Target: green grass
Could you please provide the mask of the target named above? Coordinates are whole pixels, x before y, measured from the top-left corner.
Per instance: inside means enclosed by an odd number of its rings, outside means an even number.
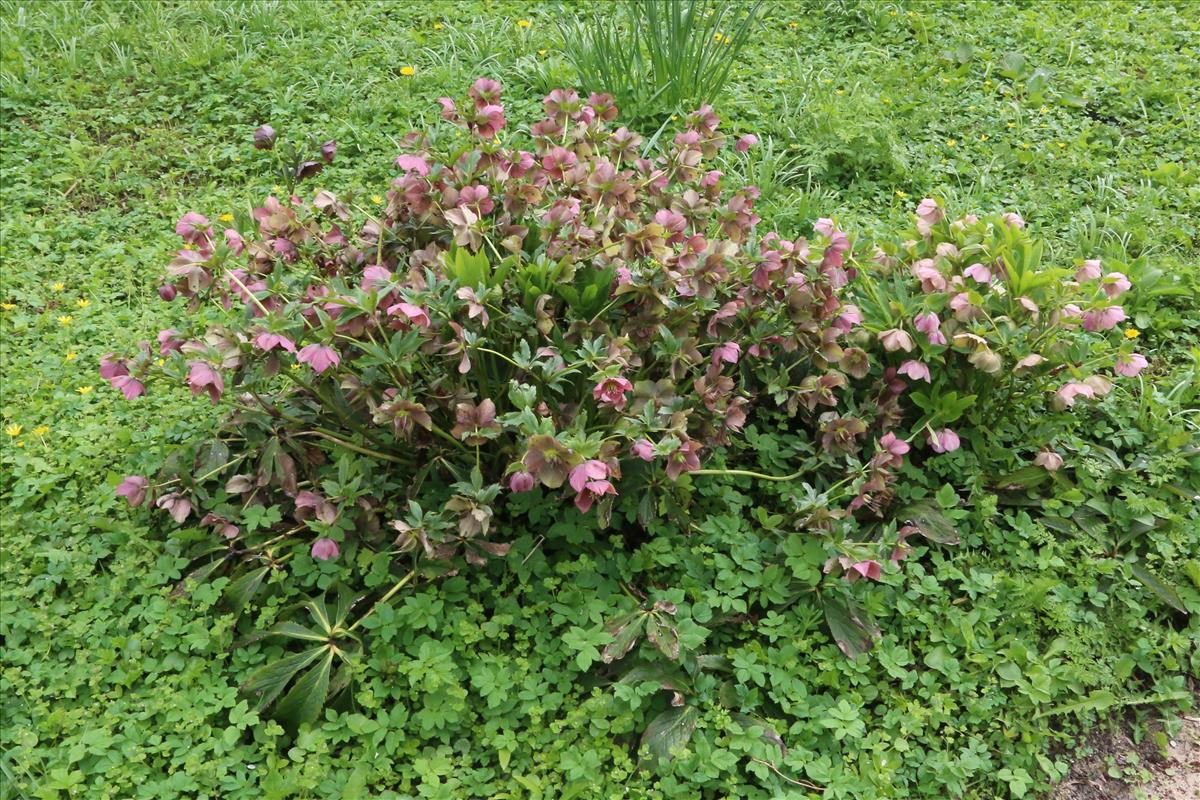
[[[536,573],[542,595],[513,578],[480,587],[460,578],[418,589],[396,612],[396,633],[366,663],[356,711],[338,713],[294,742],[249,711],[235,689],[263,652],[233,649],[233,620],[208,612],[219,596],[208,588],[174,600],[169,589],[183,577],[185,542],[116,505],[111,488],[168,442],[188,438],[212,419],[208,407],[178,394],[122,404],[95,373],[98,358],[167,328],[181,308],[158,303],[153,283],[175,246],[174,221],[189,209],[214,215],[247,207],[272,187],[249,142],[253,127],[268,121],[284,135],[337,138],[339,158],[312,186],[371,197],[385,191],[400,136],[436,117],[436,100],[486,73],[503,81],[510,120],[530,120],[547,90],[575,80],[558,47],[555,5],[509,2],[354,3],[25,3],[0,1],[0,284],[3,378],[3,434],[3,735],[0,739],[0,797],[354,797],[376,788],[399,797],[689,797],[685,777],[637,774],[628,748],[644,723],[638,703],[591,684],[557,648],[573,626],[598,622],[603,610],[589,591],[612,565],[586,552]],[[717,108],[729,133],[757,133],[765,146],[728,165],[764,185],[763,217],[789,231],[830,215],[857,231],[894,227],[928,194],[959,210],[1017,210],[1042,231],[1055,257],[1101,256],[1160,270],[1168,284],[1195,287],[1200,255],[1200,26],[1194,3],[861,3],[768,3]],[[988,536],[914,566],[875,611],[905,620],[875,657],[849,665],[795,651],[807,621],[768,618],[766,636],[739,644],[735,664],[748,686],[769,670],[795,704],[792,763],[809,763],[808,777],[857,797],[993,797],[1047,786],[1061,774],[1070,737],[1063,715],[1040,718],[1012,697],[1052,696],[1043,709],[1104,689],[1137,709],[1188,691],[1183,674],[1195,674],[1196,625],[1171,624],[1160,608],[1108,585],[1084,543],[1055,535],[1016,514],[994,519]],[[1188,350],[1200,335],[1195,296],[1145,307],[1145,342],[1176,365],[1163,382],[1127,398],[1128,430],[1098,431],[1137,446],[1135,428],[1187,417]],[[705,796],[806,796],[765,767],[719,767],[735,746],[715,753]],[[1180,522],[1155,545],[1167,562],[1199,552],[1195,512],[1179,509]],[[832,720],[851,733],[847,751],[806,733]],[[896,706],[862,720],[841,698],[872,703],[886,692]],[[969,636],[989,646],[950,664],[942,651]],[[1023,665],[1018,681],[992,675],[1000,662]],[[1154,453],[1162,475],[1181,468],[1168,453]],[[698,540],[696,559],[718,558]]]

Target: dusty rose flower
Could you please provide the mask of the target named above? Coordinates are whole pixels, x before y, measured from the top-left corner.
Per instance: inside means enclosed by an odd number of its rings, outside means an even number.
[[[225,518],[213,513],[208,513],[200,520],[201,524],[211,526],[214,532],[227,539],[234,539],[240,534],[240,528]]]
[[[992,276],[991,270],[981,263],[975,263],[963,270],[963,275],[972,279],[981,284],[986,284],[990,283]]]
[[[279,348],[291,353],[295,353],[295,345],[290,338],[281,334],[277,334],[266,330],[262,330],[255,336],[254,345],[265,352],[269,352],[275,348]]]
[[[212,231],[210,221],[204,216],[196,212],[187,212],[177,223],[175,231],[188,243],[198,247],[206,247],[211,241]]]
[[[746,134],[738,139],[735,145],[735,150],[738,152],[746,152],[759,141],[757,136],[753,134]]]
[[[928,437],[928,445],[937,453],[946,453],[956,451],[960,446],[960,438],[955,432],[948,428],[944,428],[939,431],[930,431]]]
[[[131,400],[146,393],[143,383],[128,375],[124,375],[113,378],[110,383],[113,387],[121,391],[126,400]]]
[[[414,324],[418,326],[426,329],[431,327],[431,320],[427,312],[420,307],[407,302],[401,302],[391,306],[387,310],[387,314],[392,315],[401,314]]]
[[[170,284],[165,284],[158,287],[158,293],[161,299],[167,302],[173,301],[177,295],[177,291],[176,287]]]
[[[1100,259],[1091,259],[1085,260],[1075,273],[1076,280],[1080,282],[1099,279],[1102,274],[1102,265]]]
[[[340,546],[333,540],[326,537],[322,537],[315,540],[312,545],[310,553],[313,558],[322,561],[326,561],[338,558],[340,554]]]
[[[933,226],[944,219],[944,211],[936,200],[929,198],[924,198],[919,203],[915,212],[917,219],[917,228],[920,235],[927,237],[931,235]]]
[[[527,451],[523,459],[523,463],[527,470],[547,488],[558,489],[566,479],[572,467],[579,462],[579,456],[551,436],[539,433],[529,439]]]
[[[1148,360],[1140,354],[1134,353],[1127,356],[1123,356],[1117,359],[1113,369],[1116,374],[1126,377],[1136,377],[1142,370],[1148,366]]]
[[[926,334],[931,344],[940,345],[945,345],[947,341],[944,335],[940,330],[940,319],[935,313],[923,313],[914,316],[913,321],[915,329],[919,332]]]
[[[149,485],[149,480],[141,475],[126,476],[118,486],[115,492],[117,496],[124,497],[131,507],[136,507],[142,505],[146,498]]]
[[[159,332],[157,336],[160,355],[165,356],[172,352],[181,352],[183,343],[183,340],[179,338],[179,331],[175,329],[164,329]]]
[[[699,453],[701,446],[699,442],[690,440],[685,442],[676,450],[667,457],[666,472],[670,480],[677,480],[680,475],[700,468]]]
[[[1094,398],[1096,393],[1093,388],[1085,383],[1072,381],[1059,388],[1056,393],[1056,399],[1061,407],[1072,407],[1077,397]]]
[[[500,102],[502,91],[502,84],[497,80],[486,77],[478,77],[466,93],[474,102],[476,108],[483,108],[489,105],[494,105]]]
[[[224,390],[224,382],[220,374],[207,363],[199,361],[191,361],[189,365],[189,373],[186,381],[194,396],[197,396],[202,393],[207,393],[212,403],[217,404]]]
[[[741,349],[740,345],[734,342],[726,342],[717,346],[714,350],[711,359],[713,365],[723,362],[733,364],[737,364],[741,353]]]
[[[1009,212],[1003,215],[1002,220],[1007,226],[1017,229],[1023,229],[1025,226],[1025,221],[1020,215],[1014,212]]]
[[[894,352],[898,350],[903,350],[906,352],[911,352],[914,346],[913,342],[910,335],[902,329],[891,329],[883,331],[879,335],[879,339],[885,349],[889,352]]]
[[[421,176],[427,176],[430,171],[430,167],[427,161],[421,156],[407,154],[396,157],[394,164],[402,170],[406,172],[414,172]]]
[[[477,136],[486,139],[492,139],[507,124],[503,108],[499,105],[487,105],[477,109],[472,120],[471,128]]]
[[[911,272],[921,283],[922,291],[926,293],[943,292],[948,288],[948,283],[932,259],[921,259],[912,265]]]
[[[271,150],[275,145],[277,134],[274,128],[270,125],[264,124],[256,129],[253,134],[253,144],[256,149],[265,150]]]
[[[328,140],[321,145],[320,150],[321,155],[326,164],[332,163],[333,162],[337,147],[336,140]]]
[[[102,378],[110,381],[117,377],[129,374],[124,360],[117,358],[114,353],[109,353],[102,356],[100,363],[99,372]]]
[[[1087,386],[1091,388],[1097,398],[1103,397],[1107,395],[1111,392],[1113,384],[1109,379],[1104,376],[1096,374],[1086,377],[1083,382]]]
[[[626,400],[625,394],[633,390],[632,382],[620,376],[603,378],[593,389],[594,399],[599,403],[611,406],[618,410],[624,407]]]
[[[1054,472],[1061,468],[1064,463],[1063,457],[1054,451],[1047,449],[1042,449],[1034,458],[1032,463],[1036,466],[1040,466],[1050,472]]]
[[[640,459],[647,462],[653,461],[655,457],[653,450],[654,446],[649,440],[643,439],[639,439],[633,444],[632,449],[633,454]]]
[[[931,382],[931,374],[928,366],[921,362],[916,360],[907,360],[902,363],[898,371],[899,374],[906,375],[914,380],[923,380],[927,382]]]
[[[888,432],[880,438],[879,443],[886,454],[886,458],[882,462],[884,466],[889,466],[900,467],[903,463],[903,455],[907,454],[911,449],[909,443],[896,437],[894,433]]]
[[[1015,369],[1027,369],[1038,366],[1046,361],[1044,357],[1038,354],[1032,354],[1022,358],[1016,363]]]
[[[509,490],[514,493],[519,493],[531,491],[535,485],[535,479],[529,472],[519,471],[511,475],[509,481]]]
[[[1032,315],[1036,316],[1039,312],[1039,308],[1033,300],[1024,296],[1017,298],[1019,304]]]
[[[156,506],[167,511],[177,524],[182,524],[187,518],[192,510],[192,504],[184,495],[176,493],[170,493],[159,498],[156,502]]]
[[[1083,328],[1088,331],[1101,331],[1110,329],[1127,318],[1122,306],[1109,306],[1103,308],[1090,310],[1083,313]]]
[[[1109,299],[1114,299],[1129,290],[1132,286],[1130,281],[1123,273],[1117,272],[1112,272],[1105,276],[1102,285],[1103,290]]]
[[[865,560],[850,564],[846,571],[847,579],[851,582],[857,580],[859,576],[877,581],[881,579],[882,570],[880,564],[874,560]]]
[[[297,355],[297,362],[308,364],[316,373],[320,374],[330,367],[340,365],[340,356],[337,350],[328,346],[314,343],[301,348]]]

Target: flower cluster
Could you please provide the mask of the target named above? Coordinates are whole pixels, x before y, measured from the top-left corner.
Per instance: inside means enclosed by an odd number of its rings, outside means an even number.
[[[444,505],[401,531],[432,555],[449,552],[448,543],[485,535],[497,492],[563,491],[581,512],[610,516],[614,502],[701,469],[712,454],[731,445],[759,401],[775,402],[816,426],[818,414],[837,407],[849,373],[866,369],[867,353],[846,341],[862,317],[842,296],[851,278],[849,235],[822,219],[810,239],[758,233],[754,186],[726,186],[723,173],[706,165],[726,143],[713,110],[701,107],[651,155],[640,134],[614,124],[618,111],[609,95],[551,91],[526,140],[511,133],[498,82],[482,77],[469,88],[465,102],[441,98],[442,118],[463,132],[452,146],[420,133],[408,134],[379,217],[355,208],[331,192],[268,198],[239,224],[221,227],[199,213],[186,214],[175,228],[184,245],[167,267],[161,297],[227,308],[224,320],[201,331],[163,330],[134,357],[105,356],[101,374],[132,400],[154,381],[179,385],[232,410],[213,445],[227,458],[173,458],[155,483],[130,477],[119,490],[133,505],[152,499],[180,522],[194,516],[225,538],[247,537],[239,520],[250,506],[276,503],[315,559],[335,559],[354,538],[377,536],[406,506],[384,489],[385,475],[407,474],[423,505],[443,491]],[[848,455],[862,450],[874,414],[845,407],[828,461],[842,478]],[[369,491],[317,493],[344,460],[364,456],[380,466]],[[266,125],[253,136],[256,148],[274,148],[276,132]]]

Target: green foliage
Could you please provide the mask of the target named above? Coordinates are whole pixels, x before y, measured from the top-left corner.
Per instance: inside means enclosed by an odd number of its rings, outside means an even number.
[[[780,571],[808,588],[822,581],[814,537],[778,534],[788,520],[764,510],[761,483],[698,476],[693,488],[709,512],[642,531],[630,523],[603,534],[554,502],[530,498],[512,532],[514,555],[469,577],[419,575],[361,623],[373,646],[357,661],[354,686],[294,734],[254,709],[239,683],[296,648],[282,636],[236,645],[309,596],[336,597],[337,573],[327,565],[301,571],[290,586],[269,575],[240,613],[226,577],[187,582],[193,547],[213,541],[207,529],[171,534],[128,512],[111,494],[123,473],[154,463],[163,437],[192,442],[214,421],[207,400],[164,394],[132,407],[104,389],[94,366],[115,340],[132,349],[141,332],[179,324],[148,285],[176,244],[169,224],[194,205],[238,214],[242,198],[272,191],[242,135],[267,117],[339,140],[339,159],[310,185],[358,186],[354,203],[368,210],[400,138],[438,97],[487,71],[535,98],[574,78],[557,48],[551,5],[422,3],[397,16],[389,3],[0,3],[0,199],[0,350],[3,360],[3,422],[0,488],[2,543],[0,797],[241,797],[912,798],[1040,796],[1065,773],[1076,736],[1102,714],[1122,713],[1141,723],[1184,707],[1200,668],[1200,559],[1197,555],[1198,262],[1194,50],[1186,4],[911,4],[892,2],[771,3],[731,72],[719,111],[732,132],[753,131],[801,164],[756,210],[785,229],[833,214],[856,229],[896,230],[922,195],[943,196],[954,208],[1018,209],[1037,224],[1052,266],[1084,252],[1129,275],[1135,288],[1123,298],[1154,367],[1050,429],[1067,462],[1056,474],[1030,465],[1031,417],[1001,417],[980,438],[1001,442],[989,474],[975,455],[977,443],[911,468],[896,507],[936,506],[963,541],[953,547],[923,541],[879,584],[843,587],[883,633],[873,651],[848,661],[825,631],[826,609],[812,593],[777,598]],[[612,623],[662,602],[693,662],[679,666],[646,638],[606,665]],[[760,470],[775,473],[804,443],[781,417],[746,431]],[[1041,106],[998,69],[1009,51],[1051,74]],[[1192,611],[1185,617],[1135,576],[1140,564]],[[372,593],[386,593],[399,577],[363,557]],[[636,752],[645,731],[662,715],[665,750]],[[822,154],[857,140],[835,164],[824,167]],[[1150,269],[1171,292],[1149,298]]]

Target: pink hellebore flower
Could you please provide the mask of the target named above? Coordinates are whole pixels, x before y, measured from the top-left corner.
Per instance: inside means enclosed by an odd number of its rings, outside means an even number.
[[[928,445],[937,453],[943,453],[952,452],[960,448],[960,438],[955,432],[948,428],[944,428],[939,431],[930,431],[928,438]]]
[[[239,255],[243,252],[245,245],[244,240],[239,232],[235,229],[231,228],[224,229],[224,237],[226,245],[235,255]]]
[[[571,486],[577,493],[575,500],[576,507],[583,513],[588,513],[595,500],[606,495],[616,495],[617,491],[609,480],[609,468],[602,460],[590,459],[575,467],[570,471],[568,480]]]
[[[1141,354],[1134,353],[1126,357],[1125,356],[1118,358],[1113,369],[1116,374],[1126,377],[1136,377],[1142,370],[1148,366],[1148,360]]]
[[[531,491],[535,485],[535,479],[529,472],[523,471],[518,471],[511,476],[509,480],[509,490],[514,493],[519,493]]]
[[[158,293],[161,299],[167,302],[173,301],[177,295],[177,290],[175,286],[170,284],[163,284],[158,289]]]
[[[903,456],[909,452],[910,446],[907,442],[896,437],[894,433],[888,432],[880,438],[879,443],[890,456],[886,464],[897,467],[901,466],[903,462]]]
[[[320,150],[321,155],[325,163],[329,164],[333,162],[337,147],[336,140],[328,140],[321,145]]]
[[[1003,222],[1010,227],[1017,229],[1023,229],[1025,226],[1025,221],[1020,215],[1014,212],[1008,212],[1002,216]]]
[[[625,394],[633,389],[632,383],[621,376],[603,378],[593,389],[593,396],[598,403],[609,405],[617,409],[623,408],[626,402]]]
[[[915,212],[917,219],[917,228],[919,233],[926,237],[930,236],[933,227],[944,218],[944,211],[935,199],[925,198],[919,202]]]
[[[911,352],[914,346],[911,336],[902,329],[890,329],[880,332],[879,338],[884,348],[889,352],[894,352],[901,349],[907,352]]]
[[[859,577],[859,576],[878,581],[881,577],[881,566],[876,560],[864,560],[850,565],[847,571],[847,578],[851,583]]]
[[[747,134],[738,139],[735,145],[735,150],[738,152],[746,152],[759,141],[757,136],[753,134]]]
[[[265,352],[269,352],[277,347],[291,353],[295,353],[295,345],[290,338],[280,334],[276,334],[266,330],[258,332],[254,340],[255,346]]]
[[[926,334],[931,344],[940,345],[944,345],[948,342],[940,330],[940,319],[935,313],[924,313],[914,316],[913,321],[915,329],[919,332]]]
[[[274,128],[270,125],[264,124],[255,130],[253,134],[253,144],[256,149],[265,150],[271,150],[275,145],[277,134]]]
[[[159,498],[156,502],[156,506],[167,511],[177,524],[182,524],[188,517],[192,510],[192,504],[184,495],[176,493],[170,493]]]
[[[157,336],[160,355],[165,356],[172,352],[181,352],[183,343],[179,337],[179,331],[174,329],[164,329],[159,332]]]
[[[820,218],[813,224],[814,232],[824,237],[831,238],[836,230],[834,222],[831,218]]]
[[[197,396],[203,392],[207,393],[212,403],[217,404],[224,390],[224,384],[221,375],[208,364],[200,361],[193,361],[188,364],[190,366],[187,382],[194,396]]]
[[[401,155],[395,159],[395,165],[406,172],[415,172],[421,176],[429,175],[430,167],[424,158],[414,155]]]
[[[320,374],[330,367],[340,365],[340,356],[337,350],[329,346],[313,343],[302,348],[297,355],[297,361],[308,364],[316,373]]]
[[[992,276],[991,270],[981,263],[975,263],[963,270],[963,275],[971,278],[981,284],[986,284],[990,283]]]
[[[908,376],[915,380],[924,380],[931,383],[931,374],[928,366],[921,362],[916,360],[908,360],[902,363],[898,371],[899,374]]]
[[[1109,306],[1100,309],[1090,310],[1083,313],[1083,328],[1088,331],[1099,331],[1111,329],[1127,318],[1122,306]]]
[[[948,285],[945,278],[938,269],[932,259],[922,259],[912,264],[911,273],[920,281],[922,290],[924,293],[942,292],[946,290]]]
[[[388,283],[392,280],[393,276],[392,272],[385,268],[380,266],[375,265],[364,268],[361,284],[362,291],[370,291],[382,284]]]
[[[131,507],[140,506],[145,500],[150,485],[148,479],[142,476],[126,476],[116,490],[116,495],[125,498]]]
[[[123,375],[114,378],[109,382],[113,387],[121,391],[126,400],[132,400],[137,397],[145,394],[145,387],[141,382],[128,375]]]
[[[701,446],[699,442],[689,440],[668,456],[666,467],[666,473],[671,480],[677,480],[682,473],[696,470],[700,468],[699,453]]]
[[[1052,450],[1044,449],[1034,457],[1033,462],[1034,466],[1040,466],[1050,472],[1054,472],[1061,468],[1064,462],[1063,457]]]
[[[1076,397],[1095,398],[1095,393],[1094,388],[1085,383],[1072,381],[1066,384],[1056,391],[1056,397],[1064,407],[1070,407],[1074,405]]]
[[[1114,299],[1130,289],[1132,285],[1129,279],[1123,273],[1117,272],[1112,272],[1105,276],[1102,286],[1103,290],[1109,299]]]
[[[338,543],[331,539],[326,537],[322,537],[315,540],[311,547],[311,555],[314,559],[325,561],[337,558],[340,554],[340,549]]]
[[[1080,282],[1099,279],[1102,274],[1102,267],[1100,259],[1090,259],[1084,261],[1082,265],[1077,269],[1075,276],[1076,280]]]
[[[712,364],[715,365],[722,361],[732,364],[737,364],[741,353],[741,349],[740,345],[734,342],[727,342],[717,346],[714,350],[712,357]]]
[[[649,462],[653,461],[655,457],[654,452],[654,446],[648,439],[638,439],[631,448],[634,455],[644,461]]]
[[[202,215],[196,212],[188,212],[177,222],[176,231],[187,243],[198,246],[205,246],[210,242],[211,234],[211,228],[210,221]]]
[[[108,353],[101,357],[99,370],[101,377],[110,381],[117,377],[128,375],[128,370],[125,364],[124,360],[116,358],[114,354]]]
[[[403,315],[411,322],[420,327],[425,328],[431,327],[431,321],[427,312],[420,307],[407,302],[400,302],[388,308],[386,313],[393,315],[398,313]]]

